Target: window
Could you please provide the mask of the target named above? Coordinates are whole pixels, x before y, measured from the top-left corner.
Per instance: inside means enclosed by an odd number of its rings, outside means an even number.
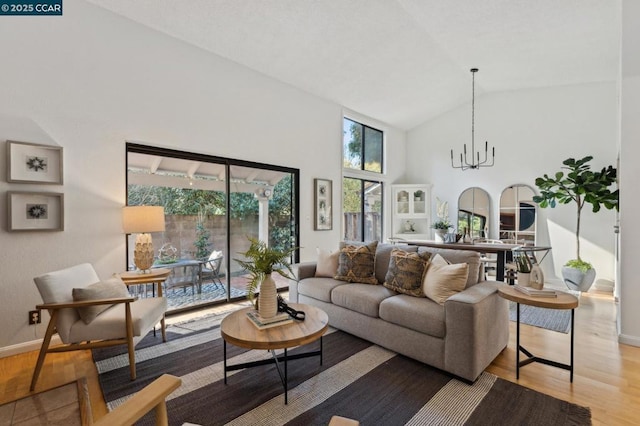
[[[383,161],[383,132],[344,117],[343,130],[343,163],[345,168],[359,170],[377,173],[382,173]]]
[[[383,132],[352,120],[344,118],[343,125],[343,180],[342,184],[343,192],[342,204],[343,220],[342,227],[344,240],[365,241],[382,240],[383,207],[383,184],[380,180],[383,168]]]

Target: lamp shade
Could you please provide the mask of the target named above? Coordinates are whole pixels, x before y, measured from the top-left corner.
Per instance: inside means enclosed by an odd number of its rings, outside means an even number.
[[[161,232],[165,230],[165,225],[164,208],[161,206],[125,206],[122,211],[123,225],[123,230],[125,234],[138,233]]]

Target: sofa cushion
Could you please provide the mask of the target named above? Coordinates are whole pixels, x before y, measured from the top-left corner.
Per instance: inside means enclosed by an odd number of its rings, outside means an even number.
[[[384,299],[380,304],[379,311],[380,318],[388,322],[414,330],[434,337],[443,338],[445,335],[445,314],[444,307],[427,298],[418,298],[401,294],[396,296]]]
[[[312,278],[306,278],[298,283],[297,289],[298,293],[324,302],[331,303],[331,292],[336,286],[346,285],[345,282],[336,280],[332,278],[314,277]]]
[[[339,257],[338,270],[335,276],[335,279],[343,281],[367,284],[379,284],[375,276],[375,255],[377,244],[377,240],[366,245],[357,246],[355,245],[348,245],[341,249]]]
[[[331,293],[331,302],[336,305],[374,318],[378,317],[379,305],[382,300],[397,295],[394,291],[390,290],[383,286],[372,286],[367,284],[351,283],[352,284],[341,285],[334,288]]]
[[[424,294],[432,300],[442,305],[450,297],[465,289],[465,284],[467,280],[469,269],[468,263],[456,263],[450,264],[438,254],[433,256],[427,269],[424,280]]]
[[[315,273],[315,277],[328,277],[332,278],[336,275],[338,267],[338,263],[340,251],[336,251],[332,253],[318,248],[317,251],[318,258]]]
[[[384,283],[386,279],[386,276],[390,262],[391,254],[394,249],[400,249],[409,252],[417,252],[418,247],[409,245],[397,245],[385,243],[377,244],[375,259],[375,276],[379,283]]]
[[[421,246],[418,250],[419,253],[426,252],[432,253],[432,255],[439,254],[451,264],[460,263],[467,263],[469,266],[469,270],[465,288],[468,288],[473,285],[478,283],[483,277],[480,273],[481,265],[480,253],[474,251],[466,250],[442,249],[441,248],[425,247]]]
[[[423,286],[424,275],[427,269],[430,253],[426,252],[420,254],[413,253],[398,249],[393,249],[391,253],[388,269],[383,286],[395,291],[417,297],[424,297]]]
[[[72,296],[74,301],[86,301],[103,299],[122,298],[130,297],[127,287],[119,277],[112,277],[112,278],[92,284],[86,287],[72,289]],[[99,315],[114,305],[110,305],[104,304],[100,305],[82,307],[77,309],[79,315],[85,324],[89,324]]]

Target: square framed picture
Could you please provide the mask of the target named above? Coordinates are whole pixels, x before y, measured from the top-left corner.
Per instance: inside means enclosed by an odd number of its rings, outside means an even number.
[[[64,194],[60,193],[42,192],[19,192],[11,191],[7,193],[8,201],[8,231],[64,231]]]
[[[314,199],[315,203],[314,214],[315,212],[314,229],[317,230],[332,230],[332,181],[325,179],[314,179],[314,188],[315,194]]]
[[[17,183],[30,183],[63,184],[63,147],[46,145],[25,142],[7,141],[7,181]]]

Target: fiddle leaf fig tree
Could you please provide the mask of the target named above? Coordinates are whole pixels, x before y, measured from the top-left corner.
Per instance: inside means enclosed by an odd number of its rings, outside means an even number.
[[[586,203],[591,204],[593,213],[599,212],[602,206],[608,209],[618,209],[619,189],[613,191],[609,188],[616,183],[617,172],[616,168],[609,166],[599,171],[594,172],[588,163],[593,159],[591,155],[578,160],[571,158],[564,161],[562,169],[567,171],[557,171],[553,177],[546,175],[536,178],[535,183],[540,191],[540,195],[533,196],[533,200],[543,208],[550,207],[554,208],[558,204],[568,204],[572,202],[576,203],[576,259],[569,262],[571,266],[580,268],[584,264],[586,269],[590,269],[588,263],[583,261],[580,256],[580,235],[581,213]]]

